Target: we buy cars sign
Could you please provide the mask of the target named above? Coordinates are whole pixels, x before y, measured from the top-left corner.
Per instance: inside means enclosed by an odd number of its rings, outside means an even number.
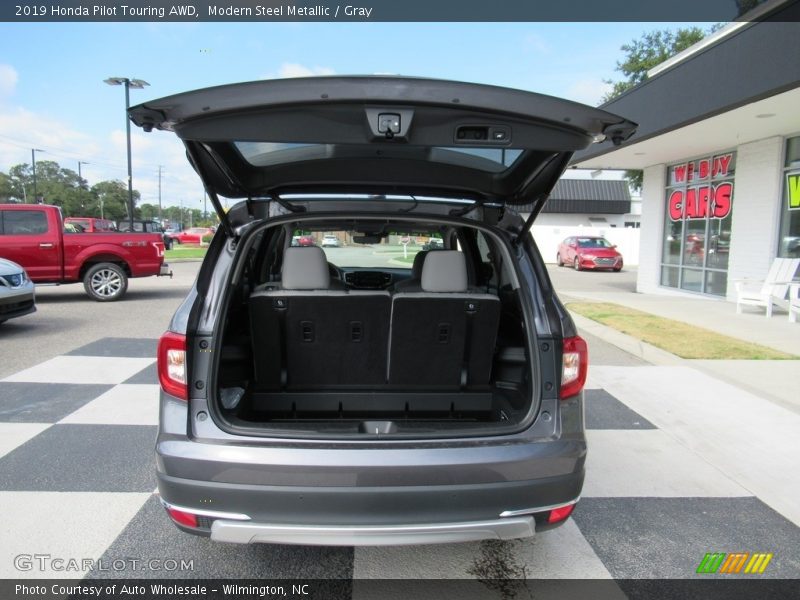
[[[731,176],[733,169],[733,153],[711,157],[669,167],[669,186],[687,186],[670,191],[668,199],[669,218],[674,221],[685,219],[726,218],[730,213],[733,190],[733,182],[725,181],[715,184],[713,180]]]

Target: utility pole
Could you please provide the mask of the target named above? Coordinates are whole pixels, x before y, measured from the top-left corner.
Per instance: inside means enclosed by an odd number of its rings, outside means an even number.
[[[84,208],[83,204],[82,183],[82,179],[81,166],[84,164],[90,164],[90,163],[83,161],[78,161],[79,188],[79,198],[81,201],[82,208]]]
[[[158,167],[158,189],[159,211],[159,222],[163,227],[162,208],[161,182],[162,171],[162,167],[160,164]]]
[[[35,152],[44,152],[44,150],[32,148],[31,150],[32,162],[32,171],[33,183],[34,195],[33,193],[34,199],[34,203],[38,203],[37,184],[36,171]]]

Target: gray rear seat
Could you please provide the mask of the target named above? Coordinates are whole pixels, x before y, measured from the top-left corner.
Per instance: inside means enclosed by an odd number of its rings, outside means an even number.
[[[286,249],[281,274],[281,289],[255,291],[250,297],[250,315],[256,385],[262,389],[296,389],[372,387],[385,383],[391,299],[388,292],[352,292],[329,289],[330,278],[324,252],[319,247],[292,247]]]
[[[483,293],[473,293],[468,290],[466,266],[463,253],[449,250],[439,250],[426,255],[421,280],[422,292],[401,292],[394,295],[392,305],[388,376],[389,383],[404,388],[447,389],[472,388],[487,386],[489,382],[500,316],[500,302],[496,296]]]

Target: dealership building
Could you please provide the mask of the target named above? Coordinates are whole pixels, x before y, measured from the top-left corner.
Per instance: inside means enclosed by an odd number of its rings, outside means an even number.
[[[688,293],[735,299],[735,279],[764,279],[775,257],[800,257],[800,25],[797,21],[797,4],[788,3],[757,23],[732,23],[651,71],[646,81],[602,107],[640,124],[637,133],[620,147],[599,143],[576,155],[572,165],[588,169],[643,169],[641,201],[641,233],[637,291],[649,293]]]

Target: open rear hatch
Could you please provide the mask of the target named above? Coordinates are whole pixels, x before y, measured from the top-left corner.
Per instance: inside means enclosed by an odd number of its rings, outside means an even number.
[[[147,102],[128,109],[131,120],[146,131],[157,129],[174,131],[185,143],[190,161],[202,178],[224,228],[231,234],[230,224],[218,195],[230,198],[274,197],[294,191],[393,193],[428,194],[492,200],[511,205],[534,204],[537,213],[574,152],[598,141],[620,144],[634,133],[636,124],[599,109],[545,95],[485,85],[401,77],[340,77],[336,76],[262,81],[208,88]]]
[[[326,77],[252,82],[200,90],[147,102],[129,109],[130,120],[145,130],[173,130],[184,142],[190,162],[201,177],[228,238],[239,238],[233,271],[241,275],[228,288],[219,330],[202,333],[215,338],[215,376],[218,413],[235,432],[252,433],[255,426],[272,435],[284,430],[322,435],[464,431],[509,423],[511,411],[519,424],[539,398],[530,287],[517,272],[514,239],[497,226],[500,220],[518,239],[530,226],[575,151],[606,140],[619,145],[634,133],[636,124],[598,109],[544,95],[484,85],[399,77]],[[279,280],[275,289],[269,289],[298,233],[315,227],[312,204],[287,200],[297,194],[310,198],[366,196],[373,208],[398,231],[434,226],[453,235],[443,249],[466,256],[470,287],[447,289],[433,301],[396,293],[392,287],[319,294],[309,288],[289,289]],[[424,349],[452,343],[456,346],[462,381],[436,379],[455,365]],[[304,355],[306,374],[299,373],[285,340],[296,333],[300,345],[328,346],[326,351]],[[470,224],[457,202],[494,207]],[[349,218],[348,203],[330,202],[326,219]],[[226,212],[219,197],[248,199],[247,204]],[[480,235],[492,247],[489,260],[473,246]],[[404,376],[393,378],[399,356],[410,356]],[[524,225],[517,214],[503,216],[522,204],[532,213]],[[426,202],[430,197],[453,201],[444,213]],[[415,362],[414,337],[419,335],[423,360]],[[342,377],[335,372],[349,367],[364,377]],[[482,340],[487,348],[475,349],[463,337]],[[242,229],[241,225],[262,219],[264,224]],[[424,342],[425,326],[434,337]]]

